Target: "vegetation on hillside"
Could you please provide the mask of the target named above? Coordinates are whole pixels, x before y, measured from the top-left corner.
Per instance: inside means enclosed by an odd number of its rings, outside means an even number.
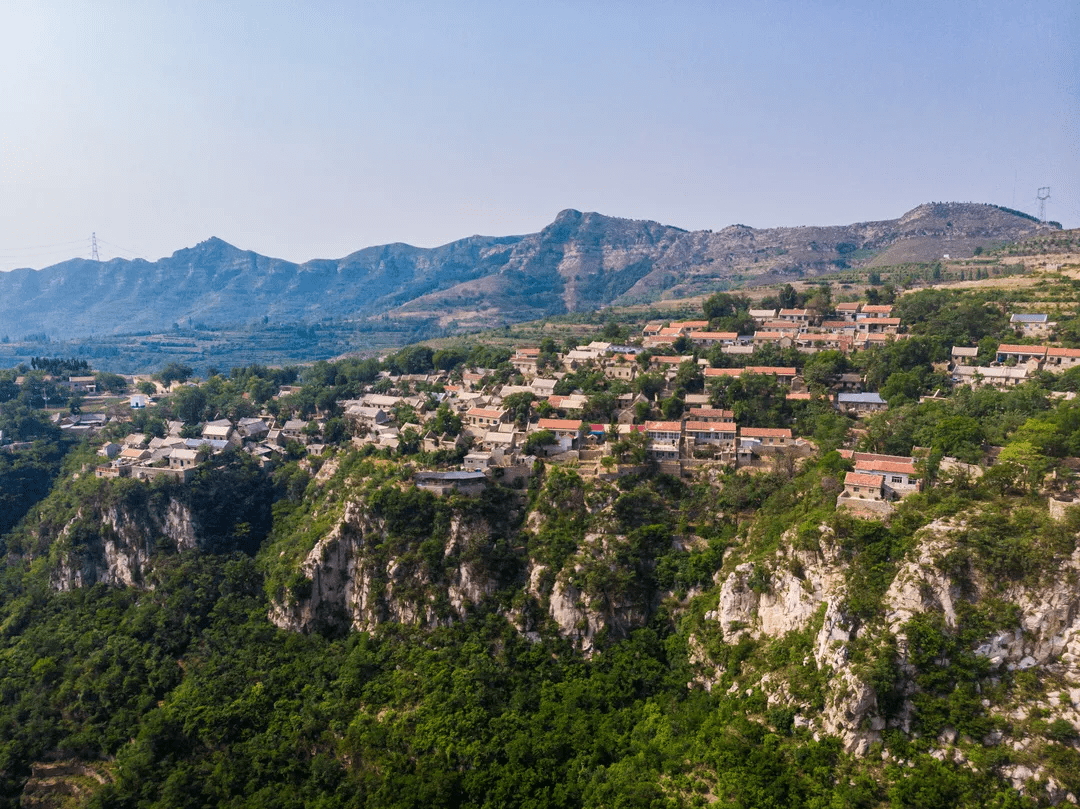
[[[1008,767],[1037,766],[1063,790],[1080,796],[1080,736],[1071,722],[1014,706],[1066,703],[1068,685],[1048,668],[997,665],[977,648],[1021,623],[1017,596],[1055,583],[1078,549],[1079,511],[1051,519],[1046,498],[1073,491],[1080,436],[1079,370],[1038,376],[1009,390],[951,388],[943,367],[954,345],[978,346],[985,363],[1000,343],[1021,341],[1006,317],[1022,299],[1055,303],[1065,344],[1080,344],[1072,280],[1026,290],[887,290],[910,336],[866,352],[806,354],[770,347],[737,357],[683,342],[668,397],[646,351],[633,385],[582,367],[561,378],[555,392],[584,394],[586,420],[608,425],[621,394],[642,393],[634,420],[682,417],[690,393],[702,393],[746,426],[787,427],[813,442],[813,453],[747,471],[706,464],[680,479],[648,463],[639,432],[612,441],[616,457],[636,468],[616,481],[587,476],[571,463],[538,462],[520,489],[493,483],[483,495],[437,497],[410,484],[417,468],[454,465],[463,450],[424,452],[416,439],[392,449],[352,448],[340,404],[369,389],[408,392],[435,416],[437,434],[455,436],[463,424],[422,377],[478,369],[481,389],[519,381],[506,335],[409,346],[380,359],[352,358],[279,369],[255,363],[215,372],[104,432],[103,441],[133,430],[160,437],[174,418],[190,431],[209,420],[253,416],[318,418],[319,456],[286,445],[278,464],[265,471],[244,451],[226,450],[203,463],[191,482],[93,478],[94,445],[68,442],[40,408],[60,393],[44,372],[88,370],[41,358],[17,386],[14,373],[0,373],[0,430],[21,447],[0,460],[0,806],[19,806],[34,764],[53,759],[88,764],[104,781],[81,797],[86,806],[460,806],[1029,807],[1048,802],[1045,780],[1021,793],[1009,783]],[[303,633],[278,629],[268,615],[311,599],[321,541],[344,536],[366,576],[368,605],[419,604],[416,620],[374,619],[357,630],[352,605],[331,604]],[[821,609],[797,630],[772,635],[718,619],[725,584],[745,580],[747,599],[818,587],[807,567],[829,559],[842,596],[836,616]],[[888,520],[865,519],[835,506],[851,463],[840,449],[914,455],[925,486],[905,499]],[[145,522],[146,577],[131,587],[96,585],[59,591],[54,573],[119,540],[119,513]],[[869,688],[882,723],[879,740],[856,756],[839,737],[813,728],[849,675]],[[889,589],[929,546],[923,570],[945,582],[954,616],[930,608],[901,618],[885,613]],[[857,420],[837,412],[823,396],[841,374],[857,374],[888,401],[889,410]],[[766,373],[710,380],[696,361],[709,367],[797,365],[812,397],[795,401]],[[722,292],[697,305],[713,329],[744,331],[752,299]],[[763,305],[827,308],[838,287],[781,285]],[[830,664],[817,639],[830,619],[849,632],[843,664]],[[190,512],[199,547],[181,549],[165,516],[172,505]],[[607,313],[593,317],[591,336],[630,341],[637,330]],[[529,392],[503,401],[520,425],[552,408]],[[477,600],[449,597],[465,569],[488,587]],[[534,333],[545,368],[568,338]],[[159,369],[163,386],[200,375],[178,361]],[[399,405],[399,424],[416,415],[412,405]],[[390,384],[385,373],[415,377]]]

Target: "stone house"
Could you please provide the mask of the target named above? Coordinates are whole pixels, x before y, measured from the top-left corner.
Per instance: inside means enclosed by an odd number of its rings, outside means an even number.
[[[1048,314],[1023,314],[1017,313],[1010,316],[1010,326],[1021,331],[1025,336],[1045,336],[1054,329],[1058,323],[1050,321]]]
[[[1043,365],[1043,369],[1052,372],[1065,371],[1075,367],[1080,366],[1080,349],[1076,348],[1067,348],[1055,346],[1051,346],[1047,348],[1046,356]]]
[[[953,346],[951,350],[951,359],[954,365],[973,365],[977,358],[979,347],[971,347]]]
[[[883,411],[888,409],[888,405],[877,392],[841,392],[836,395],[836,409],[840,411],[855,415],[865,415]]]
[[[996,353],[996,362],[1001,363],[1012,361],[1019,365],[1033,361],[1040,362],[1045,358],[1047,351],[1046,346],[1034,345],[1000,344]]]
[[[855,472],[849,472],[845,475],[843,496],[853,499],[881,501],[885,499],[883,487],[884,479],[882,475],[878,474]]]

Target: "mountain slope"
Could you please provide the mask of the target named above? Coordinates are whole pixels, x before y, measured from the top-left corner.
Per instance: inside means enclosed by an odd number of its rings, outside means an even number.
[[[0,275],[0,333],[14,338],[44,332],[52,338],[162,330],[187,322],[218,326],[262,320],[288,322],[383,315],[437,318],[445,324],[491,325],[604,306],[735,287],[751,278],[763,281],[821,273],[839,267],[931,260],[947,253],[959,258],[989,243],[1015,240],[1046,228],[1033,220],[992,205],[939,203],[919,206],[898,219],[841,226],[756,229],[737,224],[718,231],[687,231],[667,225],[566,210],[538,234],[501,237],[474,236],[431,249],[395,244],[366,248],[340,259],[314,260],[298,264],[239,249],[214,238],[154,262],[115,259],[104,263],[76,259],[40,270],[19,270]]]

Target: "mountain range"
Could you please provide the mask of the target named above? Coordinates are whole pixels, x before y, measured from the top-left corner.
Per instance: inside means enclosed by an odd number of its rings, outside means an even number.
[[[54,339],[167,330],[175,324],[220,327],[261,321],[279,323],[385,317],[433,319],[445,327],[482,327],[607,306],[691,295],[753,283],[781,282],[851,267],[867,267],[971,256],[976,248],[1017,240],[1047,227],[1026,214],[989,204],[928,202],[895,219],[834,226],[757,229],[737,224],[718,230],[689,231],[672,226],[565,209],[540,233],[499,237],[473,236],[434,248],[420,248],[401,243],[365,248],[340,259],[318,259],[299,264],[240,249],[215,237],[156,261],[114,259],[104,263],[77,258],[39,270],[23,269],[0,274],[0,333],[12,338],[43,333]]]

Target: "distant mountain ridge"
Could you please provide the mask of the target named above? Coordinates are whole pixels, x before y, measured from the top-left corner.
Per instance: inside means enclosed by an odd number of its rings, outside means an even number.
[[[299,264],[242,250],[215,237],[156,261],[114,259],[105,263],[76,259],[41,269],[0,273],[0,334],[14,338],[42,332],[61,339],[104,333],[159,332],[179,322],[223,326],[259,321],[300,322],[380,316],[438,319],[443,325],[486,326],[675,295],[692,295],[746,283],[816,275],[844,266],[860,267],[969,256],[976,247],[1019,239],[1048,227],[1023,214],[987,204],[929,202],[896,219],[839,226],[756,229],[736,224],[717,231],[690,231],[658,223],[564,210],[540,233],[500,237],[473,236],[434,248],[419,248],[401,243],[365,248],[340,259],[314,260]]]

